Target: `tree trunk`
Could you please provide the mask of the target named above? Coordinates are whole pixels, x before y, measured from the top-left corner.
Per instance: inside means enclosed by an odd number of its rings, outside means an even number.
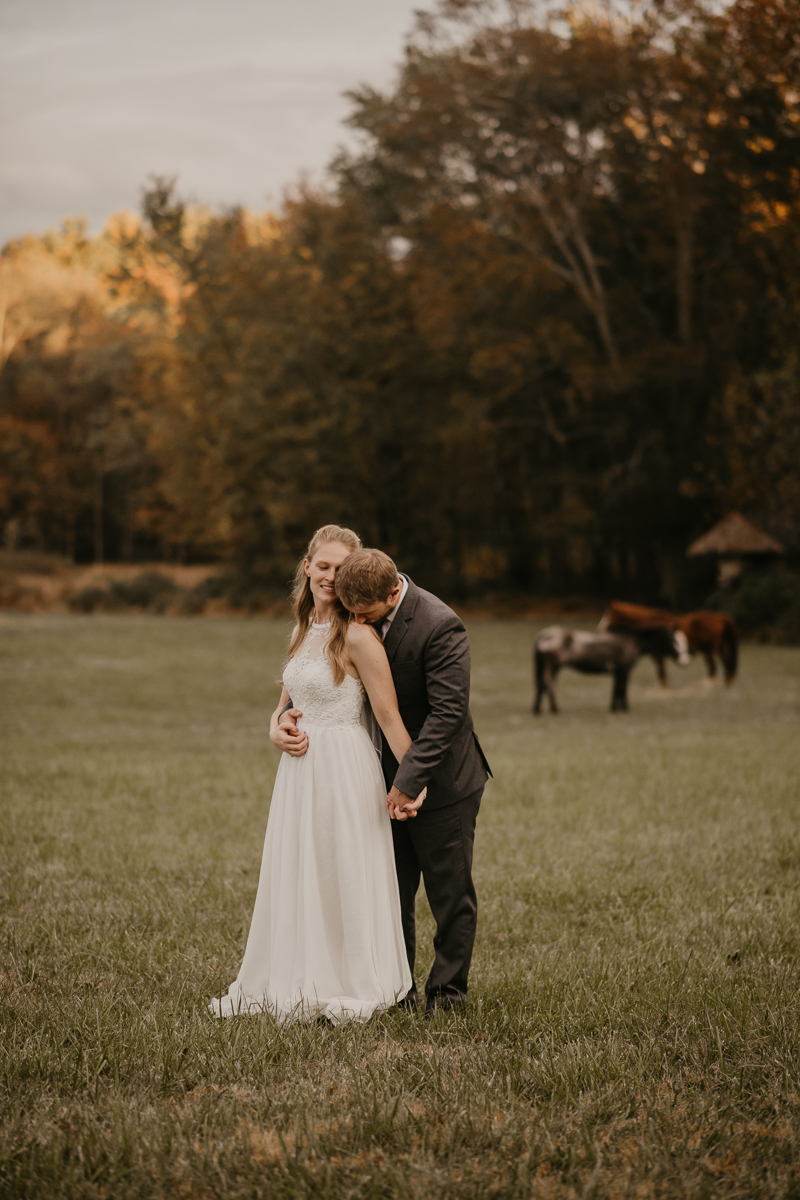
[[[133,487],[130,485],[126,487],[123,509],[124,513],[124,525],[122,541],[122,560],[130,563],[133,559],[133,531],[134,504]]]
[[[692,339],[693,270],[694,215],[690,204],[685,200],[681,204],[681,198],[677,196],[675,214],[676,242],[676,295],[678,335],[682,344],[689,345]]]
[[[103,530],[104,516],[103,493],[103,474],[99,471],[95,479],[93,499],[94,535],[94,562],[103,564],[104,558],[104,543]]]
[[[73,508],[67,516],[65,526],[65,543],[64,548],[65,556],[70,562],[75,562],[76,538],[76,515]]]
[[[577,206],[563,197],[560,202],[562,214],[560,218],[555,215],[550,204],[537,187],[531,190],[533,202],[547,231],[564,261],[560,263],[549,258],[543,260],[558,274],[572,284],[581,300],[592,314],[609,363],[616,368],[620,363],[620,356],[613,333],[609,316],[606,293],[600,274],[597,260],[583,228]]]

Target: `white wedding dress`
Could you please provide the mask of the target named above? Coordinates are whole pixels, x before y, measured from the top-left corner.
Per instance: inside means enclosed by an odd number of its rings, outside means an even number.
[[[298,726],[309,735],[308,752],[300,758],[282,755],[273,792],[255,907],[242,966],[227,994],[209,1006],[217,1016],[267,1011],[281,1020],[308,1020],[321,1015],[337,1024],[347,1020],[366,1021],[377,1011],[391,1006],[411,988],[411,979],[403,939],[390,819],[385,804],[386,790],[378,757],[364,722],[364,686],[350,675],[337,687],[325,651],[329,625],[312,624],[301,650],[286,666],[283,679],[295,705],[303,713]]]

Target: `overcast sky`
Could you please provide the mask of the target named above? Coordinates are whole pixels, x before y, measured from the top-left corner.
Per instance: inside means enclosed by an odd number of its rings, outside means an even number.
[[[380,86],[390,84],[419,0],[0,0],[0,245],[13,236],[58,225],[65,215],[85,215],[95,231],[113,210],[138,207],[141,189],[150,173],[178,175],[180,192],[191,199],[214,205],[243,204],[256,210],[278,205],[283,190],[304,170],[318,179],[336,147],[354,136],[340,124],[349,107],[341,92],[364,81]]]

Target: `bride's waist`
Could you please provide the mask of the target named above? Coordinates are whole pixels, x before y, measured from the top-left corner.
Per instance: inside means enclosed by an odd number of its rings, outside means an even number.
[[[361,716],[338,717],[305,715],[297,720],[297,727],[302,731],[333,729],[339,730],[344,729],[364,729]]]

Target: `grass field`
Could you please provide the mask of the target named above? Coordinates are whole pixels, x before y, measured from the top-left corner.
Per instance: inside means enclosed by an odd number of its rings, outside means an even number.
[[[739,682],[731,689],[705,687],[700,664],[671,673],[671,691],[659,693],[650,662],[636,668],[629,714],[608,714],[610,681],[561,675],[559,716],[530,716],[529,660],[533,622],[473,621],[473,712],[496,777],[485,796],[476,843],[476,874],[481,910],[467,1014],[428,1021],[393,1011],[360,1028],[277,1027],[267,1016],[216,1023],[206,1013],[207,998],[228,986],[238,968],[250,918],[277,755],[266,736],[287,627],[281,621],[0,615],[1,962],[0,1193],[3,1197],[333,1197],[800,1196],[800,649],[745,646]],[[425,946],[433,930],[422,899]]]

